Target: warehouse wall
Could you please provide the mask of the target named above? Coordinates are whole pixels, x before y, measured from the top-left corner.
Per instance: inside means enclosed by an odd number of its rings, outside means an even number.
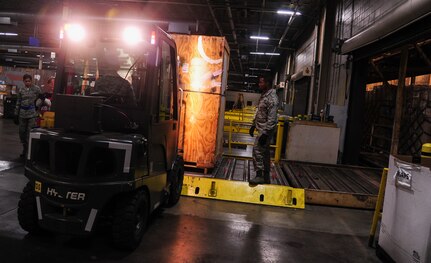
[[[307,66],[312,66],[313,71],[309,89],[309,94],[308,113],[313,113],[318,114],[325,104],[330,104],[330,115],[334,116],[334,120],[341,129],[340,140],[340,152],[343,153],[347,118],[350,84],[352,73],[352,57],[348,55],[341,55],[341,49],[342,41],[350,38],[360,33],[399,6],[405,4],[409,0],[396,0],[392,1],[376,0],[345,0],[339,2],[335,17],[326,17],[326,10],[322,10],[322,17],[319,25],[309,36],[298,48],[295,53],[294,66],[291,72],[292,75],[300,73],[303,68]],[[332,36],[328,37],[333,39],[333,43],[323,43],[326,31],[324,27],[329,22],[324,19],[335,19],[335,29]],[[319,83],[319,73],[322,68],[329,69],[327,83]],[[330,57],[329,61],[324,65],[322,64],[322,53],[329,52]],[[296,92],[287,90],[287,105],[291,105],[292,94]],[[327,85],[326,89],[319,92],[320,85]],[[294,89],[294,85],[288,85],[289,89]],[[323,99],[323,103],[317,102]]]
[[[261,94],[259,93],[238,92],[236,91],[235,91],[227,90],[225,94],[226,98],[226,105],[231,105],[231,104],[236,102],[238,99],[239,94],[243,94],[245,106],[247,106],[247,101],[251,101],[252,105],[252,106],[256,106]]]

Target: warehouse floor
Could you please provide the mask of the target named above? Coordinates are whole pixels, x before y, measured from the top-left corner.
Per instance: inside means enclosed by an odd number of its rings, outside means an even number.
[[[134,252],[124,252],[112,248],[107,234],[101,233],[91,238],[76,238],[65,236],[45,236],[39,237],[31,236],[21,229],[17,220],[17,205],[20,193],[27,181],[23,174],[23,164],[18,159],[21,149],[18,137],[18,127],[13,124],[12,119],[0,119],[0,262],[83,262],[87,261],[108,262],[379,262],[374,249],[367,246],[369,230],[372,218],[372,211],[308,205],[302,210],[245,204],[187,197],[182,197],[178,205],[153,216],[143,240],[139,247]]]

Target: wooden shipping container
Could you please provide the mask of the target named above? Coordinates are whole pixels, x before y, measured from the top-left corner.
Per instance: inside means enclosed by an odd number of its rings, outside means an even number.
[[[218,157],[222,154],[223,142],[223,121],[225,101],[225,94],[229,62],[229,47],[224,37],[172,34],[177,46],[179,61],[179,81],[180,87],[183,91],[182,98],[182,107],[180,115],[181,124],[180,129],[179,148],[183,149],[185,162],[199,168],[213,168]]]

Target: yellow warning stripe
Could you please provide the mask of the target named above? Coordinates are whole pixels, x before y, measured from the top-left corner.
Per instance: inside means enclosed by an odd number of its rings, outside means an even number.
[[[264,185],[250,186],[248,182],[236,181],[185,175],[182,191],[182,195],[187,196],[197,197],[222,200],[257,204],[304,209],[305,207],[304,189],[294,188],[288,186],[272,185],[266,184]]]

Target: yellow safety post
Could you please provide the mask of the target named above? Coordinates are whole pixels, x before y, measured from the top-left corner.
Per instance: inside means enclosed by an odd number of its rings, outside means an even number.
[[[378,196],[374,213],[373,218],[373,219],[370,231],[369,239],[368,243],[369,247],[373,247],[373,244],[376,230],[378,221],[379,220],[381,216],[381,212],[383,204],[385,192],[386,182],[388,172],[388,168],[384,168],[381,179]]]
[[[242,122],[236,121],[234,120],[229,120],[229,122],[226,122],[226,126],[224,126],[224,132],[228,132],[231,130],[235,133],[249,134],[249,130],[252,123],[248,122]],[[232,127],[230,126],[230,122],[232,121]]]
[[[230,154],[232,152],[231,148],[232,134],[232,120],[230,120],[229,131],[228,144],[228,148]]]
[[[278,120],[277,129],[276,142],[275,147],[275,151],[274,162],[277,163],[278,163],[281,157],[281,152],[284,127],[284,117],[280,117]]]

